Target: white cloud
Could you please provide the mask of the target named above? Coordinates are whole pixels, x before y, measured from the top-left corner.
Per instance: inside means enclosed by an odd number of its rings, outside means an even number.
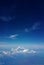
[[[31,49],[29,53],[36,53],[36,51],[32,50]]]
[[[12,56],[18,54],[33,54],[37,53],[35,50],[31,50],[26,48],[23,48],[19,46],[16,48],[12,48],[12,49],[8,51],[6,50],[5,52],[5,50],[1,52],[1,54],[6,55]]]
[[[28,49],[24,49],[23,52],[26,53],[30,51]]]
[[[10,54],[14,54],[23,53],[30,53],[28,54],[33,53],[34,53],[35,55],[36,51],[27,49],[25,48],[23,48],[19,46],[15,49],[13,48],[11,49]],[[3,53],[8,54],[9,52],[5,52]]]
[[[5,55],[11,55],[11,52],[9,51],[2,51],[2,54]]]
[[[28,48],[24,48],[18,47],[16,51],[18,53],[36,53],[36,51],[27,49]]]
[[[3,54],[7,55],[9,53],[7,51],[3,51]]]
[[[13,34],[15,35],[10,35],[9,38],[14,39],[16,39],[18,36],[18,34]]]

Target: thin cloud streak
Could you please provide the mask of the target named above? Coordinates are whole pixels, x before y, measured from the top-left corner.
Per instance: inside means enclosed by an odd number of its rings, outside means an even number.
[[[40,29],[39,25],[40,27],[40,23],[35,23],[29,28],[25,28],[25,32],[29,32]]]
[[[15,39],[20,35],[16,34],[13,34],[15,35],[10,35],[9,38],[14,39]]]
[[[16,16],[10,17],[12,16],[5,17],[7,16],[1,16],[0,19],[1,20],[5,22],[8,22],[16,18],[14,17]]]

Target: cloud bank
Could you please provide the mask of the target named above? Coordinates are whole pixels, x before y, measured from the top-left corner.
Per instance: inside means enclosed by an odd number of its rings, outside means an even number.
[[[26,48],[22,48],[19,46],[16,48],[10,48],[12,49],[8,51],[2,50],[4,51],[0,52],[1,53],[4,55],[10,55],[21,54],[35,54],[37,52],[34,50],[30,50]]]

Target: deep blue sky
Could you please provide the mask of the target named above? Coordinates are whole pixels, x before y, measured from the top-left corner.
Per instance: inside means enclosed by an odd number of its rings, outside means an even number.
[[[9,44],[14,44],[12,43],[17,44],[17,43],[20,44],[18,43],[25,44],[41,44],[39,43],[43,44],[42,43],[44,44],[44,2],[41,0],[29,0],[31,1],[26,0],[22,1],[24,0],[21,1],[17,0],[19,1],[11,0],[0,0],[0,45],[2,41],[4,43],[5,42]]]

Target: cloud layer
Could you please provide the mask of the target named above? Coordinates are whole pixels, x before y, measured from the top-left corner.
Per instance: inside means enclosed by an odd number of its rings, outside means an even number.
[[[4,51],[0,52],[0,54],[6,55],[10,55],[21,54],[35,54],[37,52],[34,50],[30,50],[26,48],[21,48],[19,45],[18,47],[14,49],[13,47],[12,49],[8,51],[2,50]]]

